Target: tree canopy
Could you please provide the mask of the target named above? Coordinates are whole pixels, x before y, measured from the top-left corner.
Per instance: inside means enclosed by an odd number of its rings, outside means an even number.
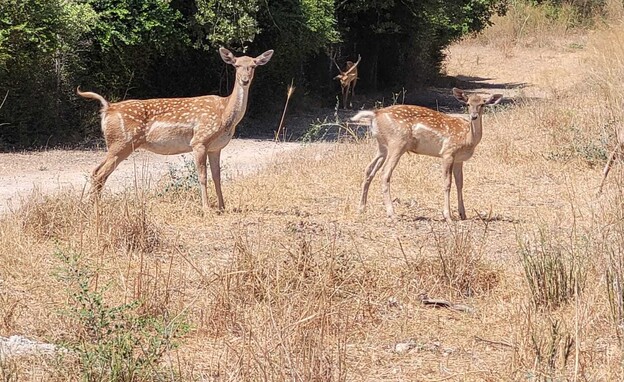
[[[364,57],[360,72],[368,89],[381,89],[399,84],[408,87],[424,82],[436,75],[443,57],[441,52],[448,44],[464,35],[484,28],[493,13],[504,10],[505,0],[279,0],[272,1],[246,0],[0,0],[0,100],[9,92],[0,114],[0,148],[29,147],[79,142],[98,134],[98,124],[92,108],[74,95],[76,86],[96,91],[113,101],[129,98],[189,96],[229,93],[228,69],[216,52],[219,46],[253,55],[269,49],[276,50],[271,64],[259,72],[251,91],[267,95],[256,103],[270,103],[278,88],[280,95],[291,80],[309,93],[321,94],[334,84],[329,80],[334,73],[330,58],[338,53],[339,59]]]

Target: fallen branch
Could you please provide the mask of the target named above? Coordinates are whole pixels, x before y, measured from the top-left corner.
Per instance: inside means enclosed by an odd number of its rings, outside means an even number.
[[[462,312],[472,313],[474,310],[473,308],[464,304],[455,304],[446,300],[440,299],[433,299],[429,298],[425,295],[421,295],[421,302],[425,305],[436,307],[440,307]]]
[[[497,341],[485,339],[478,336],[475,336],[474,338],[479,341],[484,342],[489,344],[505,346],[506,347],[515,348],[515,345],[505,342],[501,341]]]

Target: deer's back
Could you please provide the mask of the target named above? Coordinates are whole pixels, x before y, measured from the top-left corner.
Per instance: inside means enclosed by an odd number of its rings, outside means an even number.
[[[400,141],[405,143],[405,149],[420,154],[434,156],[441,156],[444,150],[458,138],[467,133],[467,123],[463,119],[449,116],[445,114],[425,107],[409,105],[396,105],[381,109],[376,112],[376,119],[375,133],[389,142],[394,141]]]

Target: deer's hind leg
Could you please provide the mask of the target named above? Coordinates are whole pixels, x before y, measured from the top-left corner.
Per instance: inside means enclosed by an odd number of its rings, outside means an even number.
[[[200,188],[203,210],[207,211],[209,207],[208,201],[207,190],[207,165],[206,163],[208,154],[204,145],[198,145],[193,148],[193,152],[196,168],[198,175],[198,179],[200,184]]]
[[[382,180],[382,192],[384,204],[386,208],[386,212],[388,217],[393,218],[395,217],[390,190],[390,183],[392,174],[399,161],[401,157],[406,151],[406,147],[396,147],[392,148],[388,154],[388,158],[386,162],[383,167]]]
[[[92,196],[98,197],[101,193],[101,191],[108,178],[118,165],[130,155],[136,148],[134,138],[129,134],[124,122],[123,116],[119,114],[110,114],[105,116],[102,122],[104,134],[108,149],[105,159],[93,170],[91,178],[92,180]]]
[[[118,144],[110,147],[105,158],[92,172],[92,196],[99,197],[99,196],[104,185],[108,178],[120,163],[124,160],[134,151],[132,144]]]
[[[365,174],[365,178],[362,184],[362,189],[360,203],[359,208],[359,212],[364,212],[366,207],[368,191],[371,183],[373,179],[378,171],[383,165],[387,157],[387,149],[385,146],[379,145],[376,156],[369,164],[366,169]]]
[[[224,199],[222,194],[221,183],[221,179],[220,156],[221,150],[216,151],[208,153],[208,159],[211,171],[211,174],[213,181],[218,202],[218,210],[223,211],[225,207],[224,204]]]

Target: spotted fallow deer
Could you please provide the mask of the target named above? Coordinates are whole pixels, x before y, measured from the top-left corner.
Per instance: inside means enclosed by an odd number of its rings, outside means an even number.
[[[458,207],[460,217],[463,221],[466,217],[463,199],[463,162],[471,158],[482,137],[482,115],[485,105],[497,104],[502,98],[501,93],[484,98],[476,94],[467,95],[463,90],[453,88],[453,94],[459,101],[468,105],[470,120],[451,116],[421,106],[397,105],[373,111],[360,111],[351,120],[358,121],[364,118],[372,119],[371,131],[378,144],[377,154],[367,167],[363,183],[359,210],[363,212],[366,205],[369,186],[378,170],[383,166],[382,177],[382,193],[387,215],[394,219],[394,211],[390,194],[390,179],[393,171],[402,155],[407,152],[442,158],[444,182],[444,205],[443,216],[447,221],[451,221],[450,206],[450,192],[453,175],[457,189]]]
[[[220,47],[219,52],[224,62],[234,66],[236,72],[234,86],[231,94],[227,97],[212,95],[188,98],[173,98],[138,100],[129,100],[116,103],[108,103],[99,93],[76,91],[80,96],[97,100],[102,104],[101,113],[101,126],[108,150],[106,157],[92,172],[92,191],[95,196],[99,195],[107,179],[119,163],[125,159],[135,150],[141,148],[158,154],[169,155],[192,152],[197,170],[200,184],[203,209],[208,209],[207,184],[207,159],[209,163],[218,201],[219,211],[224,209],[220,175],[220,152],[229,142],[246,111],[249,88],[257,66],[266,64],[272,58],[273,50],[269,50],[254,58],[246,56],[236,57],[227,49]]]
[[[346,62],[346,70],[343,72],[334,59],[332,57],[332,60],[338,69],[340,74],[333,78],[339,80],[341,85],[342,93],[343,108],[347,109],[347,100],[350,94],[352,99],[354,95],[354,89],[357,83],[358,75],[358,71],[357,67],[361,60],[361,56],[358,55],[358,59],[356,63],[349,61]]]
[[[624,128],[620,127],[616,131],[616,136],[617,142],[615,148],[611,154],[607,162],[603,171],[603,177],[599,187],[598,194],[602,193],[603,187],[606,180],[608,174],[614,162],[618,155],[622,155],[624,152]]]

